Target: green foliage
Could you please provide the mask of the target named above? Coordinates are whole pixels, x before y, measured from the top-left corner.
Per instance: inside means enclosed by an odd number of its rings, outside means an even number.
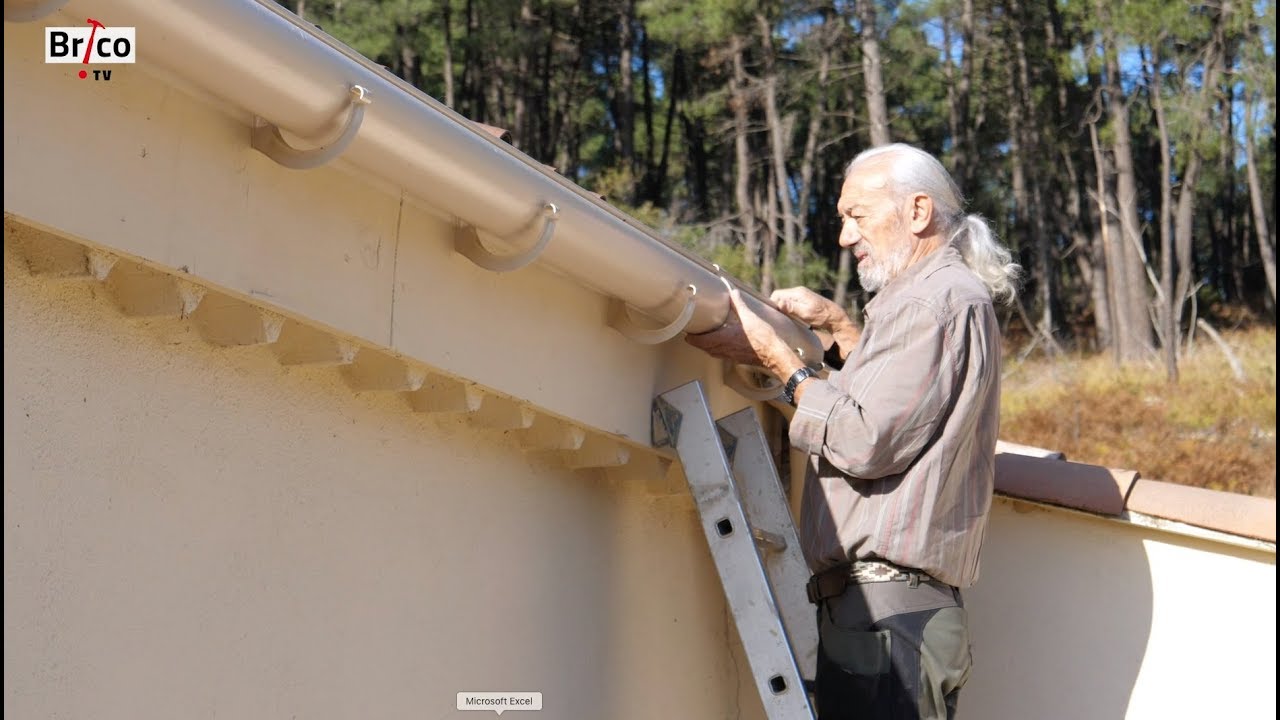
[[[758,3],[753,1],[717,0],[690,1],[686,0],[642,0],[638,7],[639,15],[645,19],[647,28],[657,39],[683,46],[697,46],[721,42],[734,33],[751,33],[750,20],[758,8]]]
[[[825,259],[821,257],[809,245],[802,245],[798,247],[799,255],[793,262],[784,252],[779,259],[775,271],[777,288],[802,285],[821,292],[833,289],[836,275]]]
[[[887,29],[884,56],[886,93],[897,109],[892,122],[896,140],[926,147],[941,147],[945,136],[947,90],[945,78],[938,70],[938,49],[929,44],[924,29],[927,19],[909,6],[901,10],[900,22],[895,23]]]

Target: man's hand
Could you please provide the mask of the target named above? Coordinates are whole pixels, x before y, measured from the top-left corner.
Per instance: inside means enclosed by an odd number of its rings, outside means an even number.
[[[738,289],[730,289],[732,311],[723,326],[711,332],[695,335],[686,335],[686,342],[714,356],[730,360],[737,363],[764,367],[777,377],[784,381],[803,364],[794,351],[787,345],[770,325],[753,312],[743,299]]]
[[[769,299],[784,312],[816,329],[827,331],[831,334],[839,348],[841,358],[847,358],[857,344],[861,332],[841,307],[834,302],[803,286],[775,290]]]
[[[785,313],[814,328],[830,331],[836,326],[848,321],[848,317],[840,307],[830,300],[803,286],[775,290],[769,299]]]

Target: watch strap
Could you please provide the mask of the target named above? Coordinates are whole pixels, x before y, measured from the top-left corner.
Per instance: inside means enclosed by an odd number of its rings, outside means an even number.
[[[810,368],[806,366],[795,371],[787,381],[783,389],[783,398],[788,404],[795,405],[795,393],[801,382],[810,377],[816,376],[818,374]]]

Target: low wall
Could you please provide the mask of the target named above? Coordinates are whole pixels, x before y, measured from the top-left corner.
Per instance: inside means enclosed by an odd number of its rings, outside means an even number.
[[[1007,498],[996,501],[983,552],[981,580],[965,595],[973,630],[974,672],[960,702],[960,718],[1063,720],[1123,718],[1173,719],[1274,717],[1276,709],[1276,573],[1274,548],[1256,550]]]

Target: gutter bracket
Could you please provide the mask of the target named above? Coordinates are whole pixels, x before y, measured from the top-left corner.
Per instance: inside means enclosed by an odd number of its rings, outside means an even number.
[[[476,227],[469,225],[462,225],[455,228],[454,239],[455,250],[481,268],[498,273],[511,272],[522,268],[532,263],[546,248],[553,236],[560,209],[553,203],[548,202],[544,206],[542,212],[544,223],[541,234],[533,246],[522,252],[509,255],[497,255],[491,252],[480,243]]]
[[[783,390],[783,384],[772,377],[767,385],[761,385],[747,381],[743,376],[744,371],[755,370],[750,366],[745,366],[726,360],[724,364],[723,380],[726,386],[733,390],[743,397],[753,401],[771,401],[779,398]]]
[[[32,4],[22,4],[6,0],[4,7],[4,21],[9,22],[20,23],[36,21],[57,11],[67,4],[68,0],[53,0]]]
[[[690,284],[685,287],[686,299],[685,304],[679,315],[671,322],[663,327],[650,329],[639,326],[632,318],[627,303],[616,298],[610,299],[608,324],[628,339],[641,344],[654,345],[668,341],[682,333],[692,318],[696,307],[695,300],[698,291],[695,285]]]
[[[342,153],[355,138],[362,124],[366,106],[371,103],[368,90],[361,85],[352,85],[350,89],[350,108],[345,127],[335,139],[328,143],[309,150],[301,150],[292,146],[284,139],[276,125],[263,121],[256,124],[252,131],[251,146],[284,167],[299,170],[312,169],[322,166]]]

